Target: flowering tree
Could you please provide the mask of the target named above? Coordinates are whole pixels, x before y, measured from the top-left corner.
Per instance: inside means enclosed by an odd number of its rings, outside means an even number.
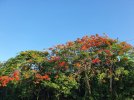
[[[132,46],[124,42],[120,42],[117,40],[112,39],[106,36],[93,35],[91,36],[84,36],[81,40],[79,37],[76,41],[70,42],[65,43],[67,44],[58,45],[52,48],[47,51],[28,51],[22,52],[14,58],[10,59],[2,65],[0,72],[1,75],[0,80],[1,88],[6,90],[7,91],[13,90],[9,97],[14,96],[14,95],[19,99],[37,99],[41,100],[42,98],[49,99],[67,99],[74,100],[83,99],[87,100],[110,99],[122,99],[126,98],[132,100],[134,91],[133,85],[134,81],[134,52],[129,50],[132,50]]]

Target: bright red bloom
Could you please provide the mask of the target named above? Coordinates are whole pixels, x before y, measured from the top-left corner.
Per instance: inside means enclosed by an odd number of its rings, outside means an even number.
[[[112,56],[111,52],[109,51],[111,50],[104,50],[104,51],[108,56]]]
[[[87,50],[88,49],[86,45],[83,45],[81,48],[81,50]]]
[[[42,75],[42,79],[49,80],[50,80],[50,78],[46,73],[43,77]]]
[[[46,74],[42,76],[43,75],[37,74],[34,76],[39,80],[50,80],[50,79],[49,75]]]
[[[36,74],[35,77],[39,79],[41,78],[41,75],[40,74]]]
[[[96,64],[94,63],[100,63],[102,61],[98,58],[96,58],[92,60],[92,63]]]
[[[15,71],[13,74],[13,77],[15,77],[19,75],[19,71]]]
[[[81,39],[79,37],[76,41],[77,43],[82,44],[83,43]]]
[[[60,62],[59,65],[61,67],[65,66],[66,62],[64,61],[62,62]]]
[[[20,72],[19,71],[15,71],[13,74],[13,78],[18,81],[19,79],[20,81],[20,76],[19,78]]]
[[[14,72],[12,77],[6,76],[0,76],[0,85],[4,87],[8,85],[7,84],[11,81],[16,80],[16,81],[20,80],[19,73],[19,71],[16,71]]]
[[[8,76],[1,76],[0,79],[0,83],[2,87],[5,87],[11,80],[12,79]]]

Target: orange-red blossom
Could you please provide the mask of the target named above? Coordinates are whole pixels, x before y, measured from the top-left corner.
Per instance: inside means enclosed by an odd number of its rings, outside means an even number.
[[[16,80],[16,81],[20,80],[19,73],[20,75],[19,71],[16,71],[14,72],[12,77],[8,76],[0,76],[0,85],[3,87],[7,86],[7,84],[11,81]]]
[[[49,75],[45,74],[45,75],[36,74],[36,76],[35,77],[40,80],[44,79],[45,80],[50,80],[50,79]]]
[[[64,61],[62,62],[60,62],[59,65],[61,67],[65,66],[66,62]]]
[[[102,61],[98,58],[96,58],[92,60],[92,62],[93,64],[98,63],[100,63]]]

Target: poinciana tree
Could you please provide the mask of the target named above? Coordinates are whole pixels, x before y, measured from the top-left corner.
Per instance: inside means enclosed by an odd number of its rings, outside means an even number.
[[[119,99],[121,94],[123,98],[123,90],[126,88],[120,87],[122,85],[118,83],[122,82],[123,85],[123,82],[127,76],[133,76],[133,62],[129,56],[127,52],[127,51],[131,49],[130,45],[124,42],[120,42],[116,40],[111,39],[106,36],[105,37],[101,37],[98,35],[94,36],[90,37],[86,36],[81,39],[77,39],[77,40],[73,42],[69,42],[65,45],[59,45],[56,47],[52,49],[52,54],[55,54],[55,56],[59,56],[66,61],[66,62],[68,66],[64,73],[67,71],[71,72],[69,73],[74,73],[80,77],[81,77],[79,82],[81,86],[82,87],[80,88],[86,92],[84,94],[80,92],[84,97],[84,98],[88,99],[95,98],[93,99],[108,98],[113,98],[119,97]],[[132,79],[130,83],[129,86],[127,82],[127,87],[130,86],[132,87],[133,81]],[[129,88],[132,90],[131,92],[128,96],[133,95],[131,94],[133,90],[133,89]],[[59,68],[63,71],[65,67],[64,67]],[[127,96],[124,92],[125,97]],[[131,63],[132,65],[129,64]]]
[[[9,97],[11,100],[11,96],[15,95],[19,99],[35,99],[44,100],[44,98],[50,100],[50,99],[55,100],[55,99],[84,100],[82,99],[88,100],[92,100],[109,99],[107,100],[116,99],[132,99],[134,95],[134,90],[133,86],[134,80],[134,52],[129,52],[133,47],[125,42],[120,42],[117,40],[112,39],[106,36],[93,35],[91,36],[84,36],[81,40],[79,37],[76,41],[70,42],[65,43],[67,44],[58,45],[52,48],[47,51],[28,51],[22,52],[14,58],[10,59],[6,62],[3,65],[0,72],[1,74],[0,83],[1,81],[1,88],[5,88],[9,91],[15,89]],[[19,81],[12,80],[15,71],[19,71]],[[6,81],[5,86],[2,85],[3,80]],[[8,80],[1,77],[9,77],[8,81],[5,80]]]

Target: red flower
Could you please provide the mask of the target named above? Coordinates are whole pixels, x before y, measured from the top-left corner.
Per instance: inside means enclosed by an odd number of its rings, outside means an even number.
[[[109,51],[111,50],[104,50],[105,52],[108,56],[112,56],[111,52]]]
[[[49,80],[51,79],[49,77],[46,73],[43,77],[42,75],[42,79]]]
[[[62,67],[67,63],[64,61],[62,62],[61,63],[60,61],[59,66]]]
[[[15,71],[13,74],[13,77],[15,77],[19,75],[19,71]]]
[[[88,49],[86,45],[83,45],[81,48],[81,50],[87,50]]]
[[[40,74],[36,74],[35,77],[39,79],[41,78],[41,75]]]
[[[92,60],[92,63],[96,64],[94,63],[100,63],[102,61],[98,58],[96,58]]]
[[[2,87],[5,87],[11,80],[9,76],[1,76],[0,79],[0,83]]]
[[[19,73],[20,75],[19,71],[15,71],[13,74],[13,78],[18,81],[19,79],[20,81]]]
[[[42,76],[43,75],[37,74],[34,76],[39,80],[50,80],[50,79],[49,75],[46,74]]]
[[[82,44],[83,43],[81,39],[79,37],[76,41],[77,43]]]

